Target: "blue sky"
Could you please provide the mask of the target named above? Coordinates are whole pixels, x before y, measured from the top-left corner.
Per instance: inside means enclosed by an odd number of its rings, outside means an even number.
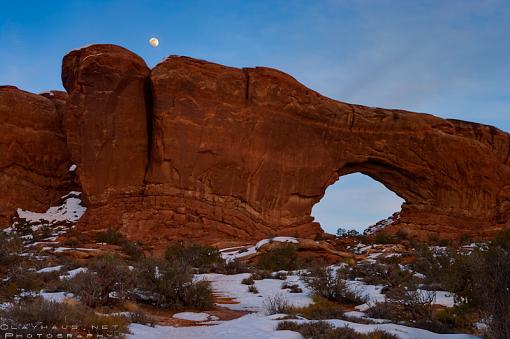
[[[0,84],[12,84],[29,91],[39,92],[51,89],[61,89],[60,70],[62,56],[71,49],[94,43],[112,43],[122,45],[142,56],[151,67],[169,54],[187,55],[233,66],[269,66],[284,70],[309,87],[335,99],[373,106],[404,109],[491,124],[509,132],[510,123],[510,1],[498,0],[387,1],[383,0],[273,1],[68,1],[3,1],[0,12]],[[367,191],[364,206],[329,203],[336,216],[350,216],[353,209],[364,209],[376,192],[382,191],[364,179],[354,185],[360,194]],[[151,48],[146,41],[152,36],[160,37],[160,48]],[[327,223],[344,224],[329,218]]]

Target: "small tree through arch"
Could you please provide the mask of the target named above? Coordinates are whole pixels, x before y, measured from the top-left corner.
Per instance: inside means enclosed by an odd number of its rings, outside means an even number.
[[[387,218],[395,212],[399,211],[404,200],[379,182],[366,175],[359,173],[355,173],[343,176],[336,182],[328,187],[324,196],[312,209],[312,215],[321,225],[325,232],[333,234],[344,235],[354,234],[357,232],[361,233],[370,226],[375,224],[379,221]]]

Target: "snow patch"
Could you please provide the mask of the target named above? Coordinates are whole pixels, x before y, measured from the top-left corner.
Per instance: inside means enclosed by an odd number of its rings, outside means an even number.
[[[210,319],[210,315],[206,313],[186,312],[181,312],[173,315],[173,318],[184,320],[188,320],[193,321],[202,322],[206,321]]]
[[[48,301],[57,302],[62,302],[66,299],[75,297],[74,296],[74,294],[67,292],[44,292],[42,291],[38,293],[41,297]]]
[[[59,266],[47,267],[39,270],[35,273],[48,273],[52,272],[59,271],[62,269],[63,265],[57,265]]]
[[[65,274],[59,276],[60,279],[71,279],[75,277],[78,274],[83,272],[84,273],[88,271],[88,269],[84,267],[80,267],[69,271]]]

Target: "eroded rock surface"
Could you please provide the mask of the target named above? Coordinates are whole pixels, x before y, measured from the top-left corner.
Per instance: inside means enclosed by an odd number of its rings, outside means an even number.
[[[121,47],[109,45],[95,45],[90,47],[72,51],[64,57],[62,71],[62,81],[69,95],[64,122],[68,145],[73,159],[77,164],[83,190],[91,207],[103,205],[121,195],[142,195],[145,171],[148,157],[146,82],[150,70],[140,57]]]
[[[12,86],[0,86],[0,228],[10,225],[11,217],[15,215],[17,208],[35,211],[44,211],[53,203],[57,202],[60,197],[67,192],[72,181],[72,177],[68,170],[71,163],[67,149],[66,140],[60,125],[61,120],[55,104],[48,97],[54,96],[53,91],[44,95],[32,94],[18,89]],[[65,94],[63,98],[65,103]]]

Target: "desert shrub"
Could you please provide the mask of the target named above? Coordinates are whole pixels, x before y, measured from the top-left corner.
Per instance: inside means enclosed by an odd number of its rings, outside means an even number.
[[[393,290],[391,294],[387,295],[386,301],[382,302],[378,302],[371,306],[366,312],[370,317],[388,319],[394,321],[409,321],[414,322],[419,321],[423,324],[428,323],[428,324],[432,323],[433,309],[433,303],[435,300],[435,292],[408,290],[404,288],[397,289]]]
[[[303,279],[305,283],[311,290],[314,295],[324,298],[328,300],[348,304],[362,304],[366,302],[366,297],[359,292],[348,287],[340,271],[334,271],[331,267],[318,266],[310,271],[309,275],[303,276]]]
[[[427,247],[422,247],[417,250],[417,259],[413,266],[416,271],[425,275],[424,283],[427,289],[441,289],[453,292],[457,303],[467,305],[473,308],[477,308],[480,303],[479,293],[477,285],[475,281],[479,271],[482,269],[484,257],[480,251],[475,251],[468,255],[458,253],[448,249],[439,251],[434,251]]]
[[[120,246],[124,244],[127,240],[124,235],[119,232],[119,231],[114,229],[110,227],[105,231],[96,233],[96,241],[101,243],[105,243],[114,245],[118,245]]]
[[[456,306],[451,308],[446,308],[437,312],[434,316],[434,320],[442,327],[442,330],[433,332],[446,332],[450,329],[453,333],[455,329],[463,329],[471,327],[471,321],[469,317],[470,314],[468,309],[463,306]]]
[[[393,244],[398,243],[399,239],[395,236],[386,232],[377,232],[374,236],[372,242],[376,244]]]
[[[334,326],[327,322],[323,321],[318,321],[300,324],[293,321],[283,321],[278,324],[276,330],[288,330],[300,333],[303,337],[308,338],[332,338],[330,333],[334,330]]]
[[[271,274],[272,279],[285,280],[287,279],[287,273],[282,271],[278,271]]]
[[[166,308],[186,307],[188,306],[200,309],[205,309],[210,308],[213,304],[214,300],[209,282],[205,281],[193,281],[191,271],[189,267],[180,265],[174,262],[160,261],[153,259],[145,259],[138,263],[134,270],[136,275],[136,292],[132,294],[134,298],[140,302],[147,303]]]
[[[13,223],[12,227],[14,232],[19,236],[23,236],[32,235],[34,231],[32,227],[33,225],[32,223],[24,219],[18,219]]]
[[[402,309],[401,304],[384,301],[382,302],[377,302],[373,303],[369,309],[364,312],[372,318],[381,319],[387,319],[395,321],[401,321],[402,315]]]
[[[323,298],[318,297],[314,297],[313,300],[314,302],[306,306],[302,307],[293,307],[289,313],[301,316],[311,320],[339,319],[342,319],[345,311],[340,305],[336,303]]]
[[[491,242],[491,248],[494,249],[510,250],[510,228],[501,231],[496,234],[494,238]]]
[[[300,261],[296,257],[296,249],[295,245],[291,244],[282,244],[266,252],[261,254],[258,259],[257,266],[258,267],[264,270],[272,271],[287,270],[285,271],[295,270],[300,268]]]
[[[20,255],[22,251],[22,242],[20,238],[15,235],[6,234],[6,233],[0,230],[0,273],[2,278],[8,274],[10,270],[19,266],[21,262],[26,259]]]
[[[398,339],[398,336],[382,331],[378,330],[368,333],[359,333],[348,327],[335,327],[330,323],[323,321],[319,321],[303,323],[297,323],[293,321],[282,321],[277,325],[277,330],[288,330],[298,332],[305,338],[322,339]]]
[[[30,334],[33,338],[38,337],[38,334],[51,335],[56,339],[58,334],[73,334],[72,328],[76,325],[90,334],[110,336],[114,333],[120,337],[124,333],[128,333],[129,320],[122,316],[99,315],[93,310],[85,306],[78,303],[71,304],[67,303],[59,303],[47,301],[43,299],[37,299],[30,301],[24,301],[20,303],[12,305],[4,309],[0,310],[0,317],[3,323],[13,327],[17,327],[16,334],[28,336]],[[68,330],[59,330],[66,326]],[[78,334],[75,329],[74,336]],[[30,323],[32,326],[25,326]],[[52,329],[53,325],[57,328]]]
[[[414,272],[403,269],[398,263],[373,263],[364,262],[355,266],[350,273],[351,277],[361,278],[365,282],[369,284],[379,284],[387,286],[386,288],[392,288],[412,283],[414,278],[413,279]]]
[[[243,284],[248,285],[252,285],[254,284],[254,280],[251,274],[249,277],[245,278],[240,282]]]
[[[263,302],[263,307],[267,315],[278,314],[284,314],[292,312],[292,307],[287,300],[282,294],[278,293],[273,296],[267,297]]]
[[[133,273],[128,267],[124,261],[114,254],[109,254],[102,257],[93,259],[89,262],[88,271],[79,273],[65,282],[67,290],[77,295],[83,303],[91,307],[106,305],[110,305],[117,301],[124,300],[127,296],[134,283],[134,277]]]
[[[22,238],[24,243],[31,243],[45,239],[53,235],[54,229],[49,225],[41,225],[35,222],[31,222],[24,219],[17,219],[12,226],[12,231],[13,235],[17,236]]]
[[[293,284],[286,282],[284,282],[281,287],[283,289],[289,289],[290,291],[290,293],[301,293],[303,292],[301,288],[298,284]]]
[[[154,319],[153,319],[145,313],[140,311],[136,311],[134,312],[130,312],[129,317],[129,321],[132,323],[136,323],[149,326],[154,327],[155,323]]]
[[[249,285],[248,287],[248,291],[252,293],[256,294],[258,293],[258,289],[254,286],[256,285]]]
[[[183,266],[187,266],[200,269],[201,272],[206,272],[217,269],[224,266],[225,262],[221,257],[220,252],[215,248],[208,246],[197,244],[186,245],[180,244],[176,244],[168,247],[165,253],[165,259],[170,262],[176,263]]]
[[[230,275],[234,274],[247,273],[251,272],[251,269],[243,262],[239,260],[228,260],[230,261],[226,261],[221,265],[219,265],[210,270],[212,271],[211,272]]]
[[[214,304],[214,299],[209,281],[203,280],[191,282],[184,287],[181,292],[180,297],[178,294],[178,299],[183,306],[192,307],[196,308],[200,310],[207,309],[211,308]],[[170,295],[174,295],[171,292]]]
[[[255,280],[271,279],[273,276],[272,277],[272,272],[264,270],[255,270],[251,275],[251,277]]]
[[[144,256],[144,252],[142,247],[138,242],[126,241],[122,246],[122,251],[128,256],[130,260],[135,261],[142,259]]]
[[[80,242],[75,238],[69,238],[71,239],[67,239],[61,242],[60,241],[60,245],[66,247],[75,248],[79,246],[80,244]]]
[[[471,243],[473,239],[472,240],[472,236],[467,233],[462,233],[459,239],[459,243],[462,245],[465,245]]]
[[[466,320],[466,314],[480,312],[484,318],[487,326],[485,335],[489,338],[507,338],[507,334],[510,333],[510,228],[497,234],[487,248],[472,251],[469,255],[449,252],[437,253],[421,253],[416,264],[416,269],[427,276],[427,282],[434,284],[454,293],[459,306],[455,311],[455,316],[448,313],[438,314],[437,320],[447,327],[464,325]]]
[[[58,272],[52,272],[40,273],[30,270],[25,266],[21,266],[16,269],[10,270],[8,277],[0,281],[0,300],[13,300],[16,296],[22,292],[28,292],[30,291],[37,292],[43,289],[46,290],[54,290],[60,285],[59,274]]]
[[[425,275],[425,284],[431,288],[444,289],[448,288],[444,285],[449,285],[452,283],[447,283],[448,275],[448,271],[454,259],[454,253],[449,250],[433,250],[429,247],[423,245],[416,248],[416,261],[413,265],[414,270],[424,275]]]
[[[440,277],[441,281],[440,285],[445,289],[454,293],[456,302],[459,303],[469,305],[475,308],[480,304],[480,296],[479,285],[476,281],[478,275],[481,269],[483,270],[483,255],[478,252],[474,252],[469,255],[464,255],[456,253],[452,255],[452,259],[449,265],[445,269]]]
[[[487,326],[486,337],[498,339],[507,338],[510,331],[510,228],[498,234],[480,260],[481,265],[475,265],[479,268],[475,271],[474,288],[480,295],[480,304],[482,312],[485,316]]]

